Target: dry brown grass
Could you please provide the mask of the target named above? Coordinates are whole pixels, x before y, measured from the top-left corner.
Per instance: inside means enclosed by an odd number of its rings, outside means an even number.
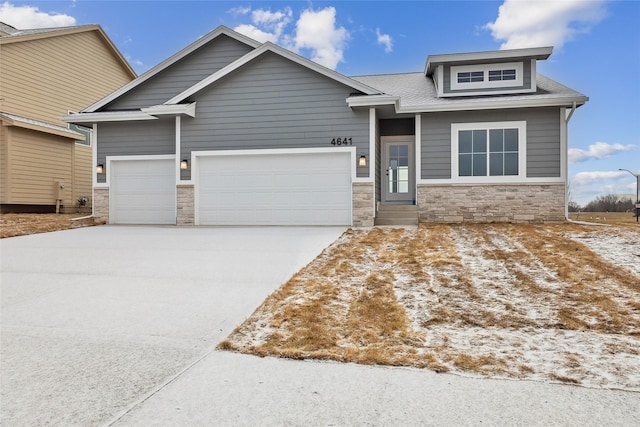
[[[0,217],[0,238],[4,238],[70,229],[98,225],[92,218],[75,221],[70,219],[86,216],[85,214],[73,213],[75,214],[2,214]]]
[[[637,242],[640,251],[640,229],[610,227],[594,229],[569,224],[551,225],[494,225],[423,225],[413,230],[390,228],[349,231],[266,300],[247,321],[238,327],[218,348],[267,356],[328,359],[361,363],[416,367],[486,376],[536,379],[640,390],[640,377],[627,375],[640,347],[640,275],[600,256],[575,237],[599,235],[603,239],[624,239]]]

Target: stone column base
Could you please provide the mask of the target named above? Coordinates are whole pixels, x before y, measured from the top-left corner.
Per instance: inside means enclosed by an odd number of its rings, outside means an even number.
[[[176,189],[177,197],[177,225],[182,226],[191,226],[195,224],[195,212],[194,185],[177,185]]]
[[[93,213],[95,221],[100,222],[109,223],[109,188],[94,188],[93,203]]]
[[[372,227],[374,224],[374,183],[359,183],[352,183],[352,221],[354,227]]]

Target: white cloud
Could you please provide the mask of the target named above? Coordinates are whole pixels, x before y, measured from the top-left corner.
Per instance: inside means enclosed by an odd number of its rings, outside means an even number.
[[[385,53],[389,53],[392,52],[393,48],[393,42],[391,36],[387,34],[383,34],[381,33],[379,28],[377,28],[376,31],[377,39],[378,43],[384,46],[385,48]]]
[[[606,15],[604,4],[605,0],[548,0],[540,1],[518,0],[505,0],[499,9],[498,16],[494,22],[487,23],[484,28],[490,30],[495,40],[503,41],[500,49],[507,49],[546,46],[553,46],[560,48],[579,34],[586,33]]]
[[[316,11],[310,8],[303,11],[296,22],[294,31],[286,31],[293,21],[293,13],[290,6],[274,12],[264,9],[234,8],[227,12],[236,15],[250,15],[251,23],[242,24],[235,27],[234,30],[260,42],[268,41],[279,44],[295,52],[306,51],[311,59],[334,70],[343,59],[343,53],[350,33],[343,27],[336,27],[336,11],[334,7],[328,7]],[[379,36],[388,37],[388,48],[391,49],[391,37],[383,35]]]
[[[253,25],[247,24],[238,25],[234,30],[241,34],[263,43],[268,41],[274,43],[278,43],[278,37],[276,34],[263,31]]]
[[[250,7],[246,7],[238,6],[240,7],[235,7],[228,10],[227,13],[231,14],[235,16],[241,15],[245,15],[252,11]]]
[[[15,6],[9,2],[5,2],[0,5],[0,15],[5,23],[19,29],[27,29],[46,28],[72,26],[76,24],[76,18],[65,14],[41,12],[38,7],[30,6]]]
[[[335,69],[338,63],[343,61],[343,53],[350,33],[343,27],[336,27],[336,9],[333,7],[327,7],[317,11],[310,9],[304,10],[296,24],[296,32],[293,38],[295,50],[306,49],[310,50],[311,59],[331,69]]]
[[[624,171],[588,171],[584,172],[580,172],[575,175],[572,181],[572,184],[581,185],[587,185],[596,182],[620,178],[624,178],[628,173]]]
[[[281,40],[282,34],[291,21],[292,13],[292,9],[288,7],[280,11],[272,12],[270,10],[258,9],[251,12],[251,9],[245,8],[235,11],[236,14],[240,13],[244,15],[251,13],[251,20],[252,24],[244,24],[237,26],[234,30],[258,41],[262,43],[267,42],[277,43]]]
[[[599,159],[611,156],[613,154],[624,151],[629,151],[635,149],[634,145],[611,144],[604,142],[596,142],[595,144],[591,144],[587,150],[576,148],[570,148],[568,151],[569,162],[573,163],[582,162],[593,159]]]

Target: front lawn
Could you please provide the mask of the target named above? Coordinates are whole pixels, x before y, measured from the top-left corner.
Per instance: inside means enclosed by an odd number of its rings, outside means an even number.
[[[588,227],[571,224],[543,225],[422,225],[416,229],[378,228],[367,230],[350,230],[263,302],[218,348],[265,356],[326,359],[355,363],[410,366],[473,376],[538,380],[640,391],[640,227]]]

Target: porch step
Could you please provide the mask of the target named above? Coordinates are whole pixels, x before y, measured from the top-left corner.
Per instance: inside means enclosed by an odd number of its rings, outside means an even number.
[[[418,210],[416,205],[380,205],[377,215],[374,222],[375,225],[418,225]]]

